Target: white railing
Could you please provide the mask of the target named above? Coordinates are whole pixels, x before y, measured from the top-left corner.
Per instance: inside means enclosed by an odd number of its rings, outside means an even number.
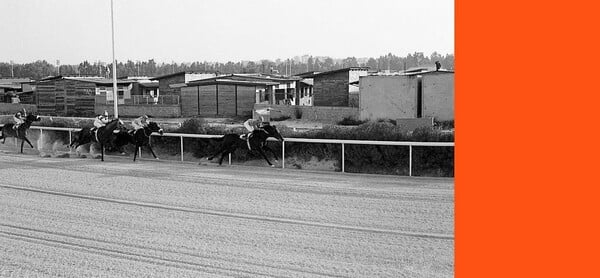
[[[454,147],[455,143],[453,142],[421,142],[399,141],[379,141],[357,140],[320,139],[298,138],[283,138],[285,139],[282,143],[282,168],[285,168],[285,143],[288,142],[309,143],[328,144],[341,144],[341,172],[345,172],[345,145],[372,145],[395,146],[409,146],[409,176],[412,176],[412,164],[413,148],[414,146],[435,147]],[[219,138],[224,135],[189,134],[177,133],[163,133],[162,137],[180,137],[180,150],[181,156],[180,160],[184,162],[184,138],[197,138],[202,139]],[[72,140],[72,132],[76,132],[82,130],[78,128],[44,127],[36,126],[32,126],[31,129],[36,129],[40,130],[40,138],[43,134],[43,130],[65,131],[69,133],[69,144]],[[151,136],[162,136],[158,133],[152,133]],[[269,138],[268,141],[278,141],[273,138]],[[229,164],[231,164],[231,154],[229,154]]]
[[[143,104],[147,105],[154,104],[159,104],[178,105],[179,103],[179,96],[177,95],[169,95],[156,97],[152,97],[147,95],[132,95],[132,101],[134,105],[139,105]]]

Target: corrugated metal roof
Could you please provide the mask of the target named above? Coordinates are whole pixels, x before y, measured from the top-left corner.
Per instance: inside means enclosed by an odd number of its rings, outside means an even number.
[[[306,72],[293,75],[296,76],[303,78],[314,76],[316,74],[321,73],[318,71],[310,71]]]
[[[447,73],[454,73],[454,71],[449,70],[445,70],[441,69],[436,71],[435,69],[431,70],[416,72],[404,72],[402,75],[412,76],[415,75],[434,74]]]
[[[271,82],[275,81],[284,82],[296,81],[300,79],[299,77],[287,77],[268,75],[258,74],[254,75],[254,74],[250,75],[246,74],[232,74],[227,76],[225,76],[233,79],[244,80],[250,79],[255,80],[263,80]]]
[[[109,85],[113,84],[113,79],[103,78],[89,78],[81,77],[83,78],[77,77],[65,77],[64,79],[84,82],[88,82],[103,85]],[[135,83],[135,81],[131,80],[117,80],[117,84],[128,84]]]
[[[157,82],[138,82],[138,83],[141,87],[150,88],[157,88],[159,87],[159,83]]]
[[[0,88],[13,89],[20,89],[23,87],[19,84],[0,84]]]
[[[156,80],[163,79],[169,77],[180,75],[191,74],[218,74],[215,72],[203,72],[185,71],[180,71],[182,72],[178,72],[164,75],[155,77],[149,78],[149,80]]]
[[[0,84],[13,84],[28,83],[34,81],[28,78],[0,78]]]
[[[345,68],[334,70],[323,72],[318,73],[311,76],[304,76],[307,77],[312,77],[325,75],[332,74],[345,71],[358,70],[363,70],[368,71],[369,69],[369,67],[348,67],[346,68]]]
[[[281,84],[277,82],[264,81],[258,80],[252,81],[254,80],[243,80],[233,79],[228,76],[226,77],[219,77],[207,79],[198,80],[189,82],[186,86],[191,86],[212,85],[216,84],[237,85],[243,85],[252,86],[261,85],[265,86],[276,85]]]

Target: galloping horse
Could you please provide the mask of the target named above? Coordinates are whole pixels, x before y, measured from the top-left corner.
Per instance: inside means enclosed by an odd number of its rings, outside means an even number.
[[[124,155],[122,147],[130,143],[130,136],[127,132],[127,130],[123,125],[114,130],[118,130],[118,132],[113,131],[113,134],[111,140],[109,140],[109,144],[105,146],[110,151],[117,151]],[[85,145],[96,140],[92,138],[95,136],[90,127],[83,127],[72,140],[68,145],[70,149],[75,145],[75,149],[82,145]]]
[[[283,137],[279,133],[275,126],[272,126],[267,124],[261,129],[254,130],[248,141],[242,139],[236,134],[227,134],[215,140],[223,141],[220,147],[216,153],[206,159],[211,160],[220,153],[219,165],[221,165],[225,155],[234,152],[239,147],[244,147],[257,152],[264,158],[271,167],[274,167],[267,157],[264,151],[268,151],[272,153],[276,161],[278,161],[276,153],[266,145],[267,138],[272,137],[277,139],[282,142],[284,141]]]
[[[26,136],[26,132],[34,121],[40,121],[40,117],[34,114],[30,114],[26,116],[23,124],[22,124],[16,129],[12,128],[15,126],[12,123],[6,124],[0,129],[0,140],[1,138],[4,145],[6,137],[14,137],[22,140],[21,145],[21,153],[23,153],[23,146],[26,141],[32,149],[33,146]]]
[[[96,133],[92,132],[89,128],[83,128],[79,133],[77,137],[73,139],[69,146],[71,147],[76,143],[75,148],[88,143],[92,142],[96,142],[100,144],[101,152],[101,161],[104,161],[104,147],[112,144],[112,140],[114,139],[113,131],[122,126],[123,122],[117,118],[115,118],[103,127],[99,128]]]
[[[137,129],[139,130],[134,131],[133,135],[130,135],[130,142],[135,145],[135,151],[133,160],[135,163],[138,151],[142,146],[147,146],[150,150],[155,159],[158,159],[151,147],[150,142],[150,136],[153,132],[157,132],[161,135],[163,135],[163,129],[155,122],[149,122],[147,126],[142,129]]]

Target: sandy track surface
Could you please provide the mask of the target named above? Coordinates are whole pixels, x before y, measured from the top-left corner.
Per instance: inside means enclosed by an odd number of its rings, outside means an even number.
[[[454,179],[409,178],[393,176],[363,175],[230,166],[217,167],[144,161],[133,163],[127,159],[113,159],[103,163],[97,160],[65,158],[40,158],[35,156],[0,153],[0,276],[133,277],[452,277],[454,270]]]

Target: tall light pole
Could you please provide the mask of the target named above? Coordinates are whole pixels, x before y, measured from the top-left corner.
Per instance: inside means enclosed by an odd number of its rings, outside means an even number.
[[[114,117],[118,119],[118,92],[116,74],[116,65],[115,54],[114,33],[114,29],[113,0],[111,0],[111,20],[112,42],[112,57],[113,63],[112,67],[113,85],[113,90],[114,112]]]

